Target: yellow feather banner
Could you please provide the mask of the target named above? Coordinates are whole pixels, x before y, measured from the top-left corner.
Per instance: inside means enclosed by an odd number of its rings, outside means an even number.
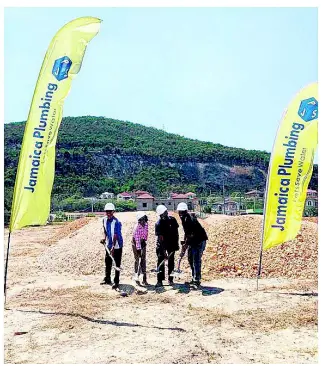
[[[99,32],[101,20],[93,17],[82,17],[69,22],[57,32],[50,44],[45,56],[35,89],[24,133],[15,184],[10,223],[10,232],[28,225],[42,225],[46,223],[50,210],[50,201],[55,169],[55,149],[58,130],[61,122],[64,100],[70,91],[72,80],[80,70],[87,45],[95,35]]]
[[[290,104],[284,115],[279,127],[271,156],[265,200],[265,210],[263,236],[263,251],[287,241],[294,239],[300,229],[305,204],[307,189],[311,178],[313,167],[313,163],[317,145],[318,121],[318,87],[317,83],[313,83],[302,89],[295,97]]]

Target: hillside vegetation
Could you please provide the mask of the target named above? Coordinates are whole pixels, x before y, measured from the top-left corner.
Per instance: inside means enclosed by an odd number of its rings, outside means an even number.
[[[244,192],[253,188],[264,189],[270,154],[263,151],[241,149],[190,139],[154,128],[132,123],[102,117],[84,116],[82,117],[64,117],[58,134],[56,158],[56,172],[53,190],[53,202],[70,197],[83,197],[97,195],[107,191],[117,193],[121,191],[137,189],[147,190],[156,195],[162,195],[172,191],[193,191],[200,195],[222,191],[222,184],[224,179],[226,192],[240,191]],[[5,151],[4,161],[5,207],[9,210],[24,129],[25,122],[17,122],[4,125]],[[311,187],[316,189],[317,181],[317,166],[315,166]]]

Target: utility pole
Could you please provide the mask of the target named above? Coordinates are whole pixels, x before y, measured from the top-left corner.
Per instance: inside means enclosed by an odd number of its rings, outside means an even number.
[[[93,214],[94,210],[94,203],[96,202],[96,198],[92,197],[91,200],[91,211]]]
[[[225,216],[225,177],[223,177],[223,213]]]

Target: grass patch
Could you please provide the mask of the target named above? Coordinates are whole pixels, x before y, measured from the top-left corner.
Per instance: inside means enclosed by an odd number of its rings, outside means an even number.
[[[318,347],[313,347],[313,348],[297,349],[294,351],[301,354],[307,354],[311,356],[312,357],[316,357],[314,356],[318,355]]]
[[[38,313],[44,316],[40,328],[43,329],[50,329],[57,328],[62,332],[85,326],[90,321],[101,316],[111,308],[111,303],[116,297],[103,293],[97,293],[88,291],[89,286],[79,286],[77,287],[62,289],[46,289],[26,290],[17,296],[15,300],[10,302],[10,306],[18,309],[23,312],[30,313]]]
[[[50,289],[52,288],[30,290],[30,289],[21,292],[15,299],[10,302],[10,306],[12,306],[24,309],[33,309],[38,311],[40,310],[45,312],[66,313],[74,314],[79,313],[89,316],[93,316],[98,314],[105,310],[109,301],[113,299],[114,297],[104,293],[97,293],[88,291],[89,286],[78,286],[78,287],[59,289]]]
[[[271,312],[270,310],[262,309],[241,310],[234,313],[228,313],[221,309],[217,308],[211,309],[190,307],[189,309],[197,315],[203,324],[214,325],[218,325],[223,321],[229,321],[236,327],[254,331],[268,331],[285,329],[290,328],[316,327],[318,323],[318,315],[317,302],[311,301],[302,305],[279,312]]]
[[[318,281],[316,280],[298,280],[296,281],[291,281],[291,283],[286,284],[270,285],[266,285],[263,290],[282,290],[295,291],[310,292],[314,292],[314,290],[318,291]]]

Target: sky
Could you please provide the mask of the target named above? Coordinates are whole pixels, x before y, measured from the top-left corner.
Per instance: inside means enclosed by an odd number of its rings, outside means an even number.
[[[65,101],[64,116],[94,115],[128,121],[158,128],[187,137],[234,147],[271,151],[278,126],[284,110],[297,92],[306,85],[317,80],[317,8],[6,8],[4,30],[5,106],[4,115],[5,123],[26,120],[37,79],[46,50],[58,29],[71,20],[81,16],[94,16],[103,20],[100,32],[88,45],[81,71],[74,80],[70,93]]]

